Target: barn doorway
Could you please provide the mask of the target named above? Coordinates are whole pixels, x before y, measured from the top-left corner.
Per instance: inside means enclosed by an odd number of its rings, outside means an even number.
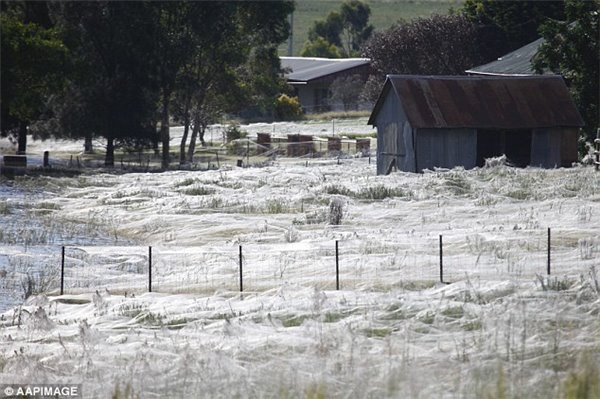
[[[477,132],[477,166],[484,166],[486,158],[497,157],[502,155],[506,155],[510,163],[519,167],[525,167],[531,163],[531,153],[532,131],[528,129],[512,129],[508,130],[498,129],[479,129]]]

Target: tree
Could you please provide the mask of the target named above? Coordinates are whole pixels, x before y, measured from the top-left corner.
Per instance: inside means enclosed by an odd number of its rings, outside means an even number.
[[[599,105],[600,87],[599,73],[600,69],[600,29],[599,25],[600,11],[600,4],[598,0],[584,2],[580,1],[568,0],[565,4],[565,21],[549,20],[542,27],[541,32],[545,41],[540,47],[534,61],[534,66],[539,73],[545,69],[562,74],[567,82],[573,95],[575,101],[585,121],[584,138],[591,141],[594,137],[596,128],[600,127],[599,115],[600,111]]]
[[[294,11],[294,1],[279,1],[277,2],[252,2],[244,3],[243,19],[240,27],[246,40],[246,48],[247,60],[236,72],[238,79],[238,89],[233,93],[245,92],[243,103],[237,102],[237,108],[247,109],[250,103],[259,113],[272,115],[277,97],[283,92],[288,91],[288,85],[282,73],[281,63],[278,54],[278,46],[288,38],[290,33],[289,16]]]
[[[34,5],[18,3],[8,5],[2,2],[2,12],[0,16],[1,66],[1,95],[0,99],[1,119],[1,134],[17,136],[18,147],[17,152],[23,155],[26,151],[28,126],[45,112],[47,102],[50,96],[60,90],[64,83],[63,68],[68,52],[62,40],[60,29],[45,26],[34,20],[43,20],[44,3]]]
[[[418,18],[408,23],[401,21],[387,30],[374,35],[364,48],[363,56],[371,58],[371,66],[375,75],[382,79],[389,74],[461,75],[467,69],[480,61],[476,49],[476,43],[474,34],[475,26],[464,17],[460,15],[434,15],[428,18]]]
[[[333,11],[328,14],[325,20],[321,20],[315,21],[313,25],[309,30],[308,35],[309,41],[315,41],[320,38],[323,39],[330,44],[342,48],[342,43],[340,35],[343,29],[344,21],[340,13]]]
[[[358,0],[348,0],[341,5],[341,15],[343,23],[343,27],[342,32],[344,52],[349,56],[359,54],[361,48],[371,35],[373,31],[373,26],[368,23],[371,11],[369,5]]]
[[[170,163],[170,106],[172,97],[176,88],[177,77],[192,53],[195,30],[203,30],[200,21],[207,21],[202,18],[204,4],[193,2],[149,2],[144,5],[150,10],[153,29],[152,40],[154,44],[153,48],[149,55],[150,62],[155,68],[155,74],[160,91],[161,104],[160,121],[160,138],[162,146],[162,168],[168,168]],[[212,21],[213,26],[218,21]]]
[[[322,37],[318,37],[311,41],[307,41],[301,51],[300,55],[303,57],[310,57],[333,58],[341,58],[342,54],[340,50],[336,45],[332,44]]]
[[[478,45],[478,51],[481,55],[484,62],[490,62],[503,55],[537,39],[539,35],[539,27],[550,18],[557,19],[562,19],[564,15],[564,2],[560,0],[519,1],[513,0],[465,0],[461,12],[472,22],[477,26],[476,33]]]
[[[344,107],[344,111],[348,111],[352,108],[357,108],[364,82],[359,75],[353,75],[349,76],[342,76],[335,79],[330,86],[330,104],[337,103],[342,103]]]
[[[263,110],[273,110],[277,96],[284,86],[276,47],[289,35],[288,15],[293,9],[293,1],[266,2],[127,2],[95,1],[91,2],[45,2],[36,3],[24,2],[2,3],[2,131],[8,131],[38,119],[33,125],[53,134],[75,138],[101,136],[107,139],[106,165],[113,165],[115,144],[138,145],[157,140],[156,121],[161,119],[162,167],[169,167],[170,119],[172,111],[185,122],[186,133],[180,149],[183,159],[190,126],[192,139],[188,154],[193,154],[196,136],[203,142],[204,128],[222,113],[253,107]],[[23,10],[32,10],[36,18],[45,16],[52,26],[55,20],[64,36],[65,46],[58,42],[56,48],[69,51],[68,64],[55,68],[53,27],[22,23]]]
[[[194,20],[197,26],[192,37],[193,50],[181,73],[183,83],[175,89],[189,102],[183,108],[184,133],[180,146],[180,163],[192,162],[197,137],[204,146],[204,132],[209,123],[215,123],[222,113],[255,107],[264,111],[274,109],[276,95],[284,88],[284,80],[280,77],[281,67],[277,52],[277,45],[285,40],[289,34],[289,25],[286,18],[293,10],[293,2],[215,2],[202,5]],[[189,125],[193,128],[186,157],[185,152],[189,130]]]
[[[74,38],[71,43],[73,55],[74,72],[69,81],[68,89],[56,102],[57,135],[64,134],[78,138],[85,137],[89,131],[107,139],[105,166],[113,166],[115,146],[120,144],[137,145],[150,141],[155,134],[154,120],[157,98],[153,85],[151,65],[143,58],[152,51],[152,27],[148,13],[138,2],[62,2],[57,13],[61,22]]]
[[[305,44],[301,54],[314,56],[317,54],[324,54],[337,55],[349,57],[358,55],[362,46],[371,35],[373,31],[373,26],[368,23],[371,11],[369,5],[358,0],[347,0],[340,6],[340,12],[333,11],[323,20],[316,21],[309,31],[309,39]]]

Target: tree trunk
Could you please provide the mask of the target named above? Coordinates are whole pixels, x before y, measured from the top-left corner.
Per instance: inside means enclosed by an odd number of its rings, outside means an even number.
[[[114,138],[107,138],[107,143],[105,159],[105,166],[108,167],[114,167]]]
[[[188,149],[187,160],[189,163],[193,163],[193,158],[195,150],[195,146],[197,138],[199,131],[201,128],[201,123],[197,120],[200,118],[196,118],[193,125],[192,134],[190,141],[189,147]]]
[[[89,134],[85,136],[84,149],[84,153],[87,154],[92,154],[94,153],[93,148],[92,136],[93,135]]]
[[[163,100],[161,118],[161,130],[160,134],[162,145],[162,169],[168,169],[170,162],[170,143],[169,120],[169,104],[170,92],[165,90],[163,93]]]
[[[199,133],[199,137],[202,147],[206,147],[206,143],[204,138],[206,129],[206,126],[204,125],[202,125],[200,130]]]
[[[23,121],[19,122],[18,143],[17,154],[20,155],[25,155],[26,153],[27,139],[27,123]]]
[[[190,123],[190,117],[189,113],[190,101],[186,100],[184,112],[184,130],[180,146],[180,165],[185,165],[186,161],[186,146],[189,129]]]

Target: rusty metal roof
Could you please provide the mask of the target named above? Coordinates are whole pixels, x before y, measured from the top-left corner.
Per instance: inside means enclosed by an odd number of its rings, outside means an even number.
[[[396,93],[411,125],[415,128],[499,128],[509,129],[574,126],[579,127],[585,125],[561,76],[501,77],[475,76],[431,76],[409,75],[388,75],[383,91],[374,108],[368,123],[376,126],[376,117],[388,93]]]

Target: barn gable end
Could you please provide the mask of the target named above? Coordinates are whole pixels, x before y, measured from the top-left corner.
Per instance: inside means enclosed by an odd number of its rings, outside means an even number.
[[[403,109],[400,98],[391,85],[387,85],[382,94],[382,100],[380,104],[381,110],[378,114],[375,124],[378,130],[377,143],[377,148],[385,148],[385,151],[379,152],[377,159],[377,174],[388,174],[394,169],[416,172],[413,129]],[[393,91],[392,96],[388,93]]]

